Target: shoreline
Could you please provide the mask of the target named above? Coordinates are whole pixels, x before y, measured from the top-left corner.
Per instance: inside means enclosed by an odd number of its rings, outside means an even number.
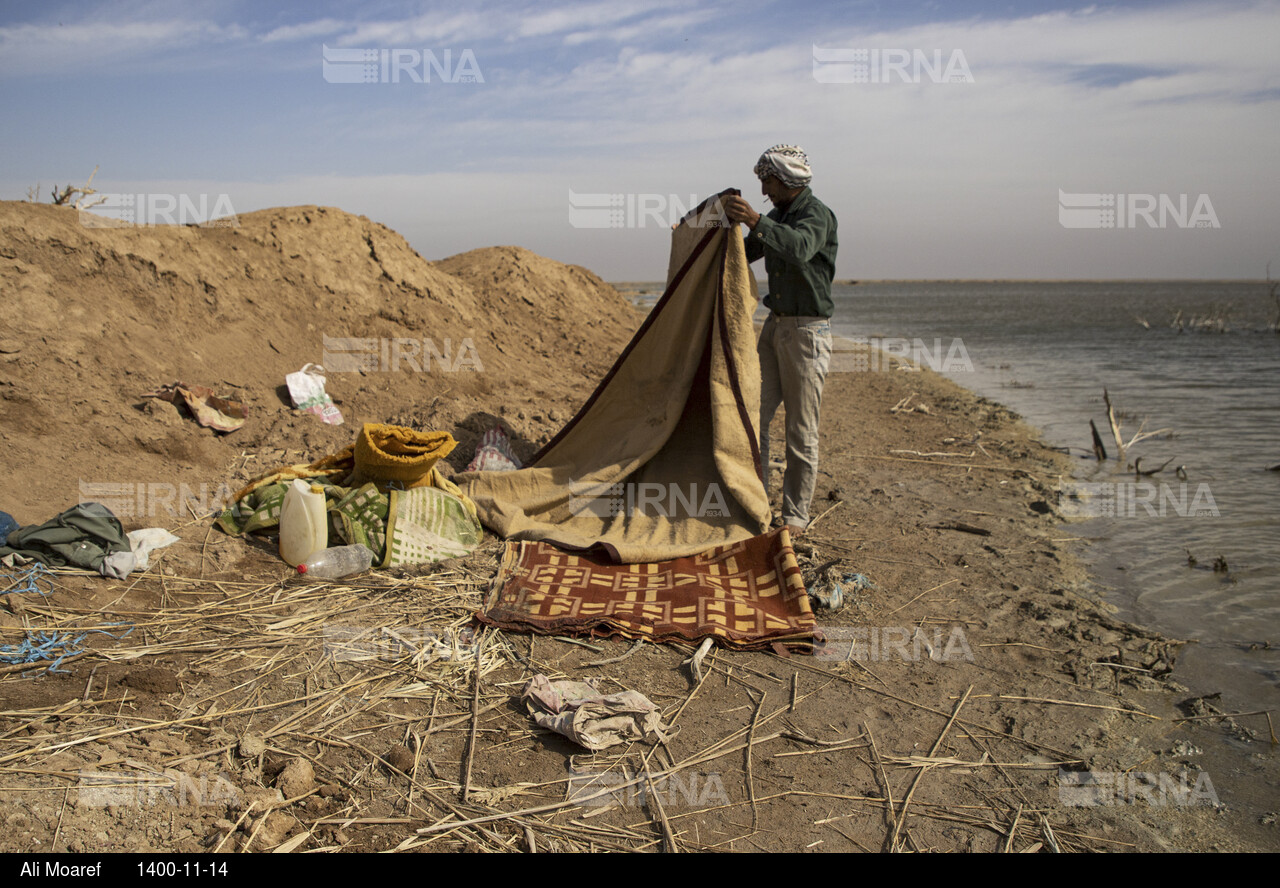
[[[648,646],[628,661],[593,670],[585,663],[626,653],[629,641],[594,641],[595,651],[549,638],[501,633],[507,655],[481,682],[482,699],[497,705],[481,718],[473,781],[499,798],[523,782],[551,788],[563,782],[571,746],[540,733],[509,700],[532,670],[579,679],[591,674],[647,694],[669,712],[680,706],[679,733],[667,746],[672,773],[717,789],[709,806],[672,796],[665,803],[681,848],[784,851],[823,850],[1028,850],[1056,843],[1064,850],[1260,850],[1272,848],[1254,813],[1209,805],[1225,787],[1204,782],[1192,751],[1212,730],[1204,722],[1176,723],[1176,642],[1116,619],[1096,595],[1053,504],[1052,481],[1071,461],[1038,443],[1037,433],[1000,405],[926,370],[916,373],[838,373],[829,378],[822,423],[823,452],[813,530],[795,546],[804,567],[837,559],[875,584],[834,613],[819,611],[819,627],[860,647],[860,657],[846,660],[715,650],[703,685],[691,685],[677,645]],[[166,560],[168,574],[140,583],[119,606],[139,610],[166,585],[239,555],[238,569],[208,573],[205,582],[277,583],[282,573],[270,545],[207,535],[200,525],[180,532],[190,545]],[[1081,774],[1140,774],[1170,781],[1159,796],[1126,782],[1110,803],[1087,808],[1066,804],[1062,782]],[[691,773],[678,765],[737,732],[748,731],[761,712],[786,717],[763,731],[750,774],[740,755],[715,758]],[[369,851],[392,847],[432,820],[422,813],[401,826],[374,823],[344,828],[348,848]],[[277,742],[286,757],[305,754],[333,773],[355,775],[369,758],[283,735]],[[480,551],[445,570],[474,578],[464,610],[476,607],[501,549],[491,538]],[[128,752],[163,769],[197,751],[199,733],[181,732],[168,745],[155,738]],[[591,815],[600,828],[654,833],[643,797]],[[370,590],[392,586],[416,601],[433,580],[433,570],[376,573],[360,584]],[[394,772],[368,777],[374,801],[362,812],[375,820],[400,818]],[[466,732],[435,734],[422,753],[436,763],[465,761]],[[278,841],[338,812],[328,803],[288,809]],[[94,603],[117,596],[99,581],[68,578],[57,600]],[[190,686],[194,656],[171,653],[142,661]],[[253,730],[253,719],[229,715],[209,722],[217,736],[235,738]],[[499,817],[536,805],[544,790],[532,800],[517,794],[484,808]],[[279,678],[261,686],[275,699],[300,696],[303,680]],[[382,728],[361,743],[376,752],[393,747],[401,729]],[[331,688],[369,676],[368,670],[337,663]],[[424,726],[438,701],[393,709]],[[91,667],[73,664],[63,686],[79,694]],[[456,851],[486,840],[462,832],[439,847]],[[37,794],[10,789],[0,797],[24,810]],[[1169,801],[1171,787],[1197,787],[1190,804]],[[912,391],[926,410],[889,412]],[[65,767],[93,764],[64,751],[55,758]],[[205,674],[206,693],[227,693],[217,677]],[[584,813],[573,807],[545,821],[560,824]],[[931,768],[913,765],[940,741]],[[295,642],[313,652],[322,639],[314,633]],[[397,603],[371,616],[396,623]],[[111,682],[129,687],[137,664]],[[920,774],[905,820],[900,806]],[[447,768],[426,787],[456,779]],[[962,455],[951,459],[926,455],[946,450]],[[147,694],[134,694],[147,715]],[[759,829],[751,829],[753,795]],[[623,760],[601,753],[597,764]],[[29,847],[10,839],[5,851]]]
[[[1240,278],[1024,278],[890,278],[886,279],[866,278],[835,278],[832,285],[849,286],[893,284],[1062,284],[1138,283],[1255,284],[1267,286],[1267,279]],[[610,281],[610,285],[624,293],[633,292],[641,288],[649,289],[656,287],[660,293],[666,284],[658,281]]]
[[[997,616],[1013,606],[1024,618],[1002,628],[1023,645],[1029,643],[1027,635],[1041,635],[1045,647],[1064,650],[1049,662],[1073,679],[1071,700],[1087,704],[1091,693],[1115,696],[1110,705],[1145,710],[1162,721],[1136,716],[1109,717],[1130,724],[1099,727],[1094,719],[1075,717],[1089,708],[1052,712],[1061,744],[1090,761],[1093,770],[1114,765],[1117,770],[1163,773],[1162,768],[1203,767],[1210,780],[1217,775],[1223,809],[1173,806],[1140,812],[1141,804],[1101,811],[1104,824],[1127,812],[1146,822],[1153,848],[1182,847],[1192,851],[1234,847],[1275,849],[1278,837],[1267,825],[1270,801],[1264,787],[1276,785],[1274,757],[1249,756],[1238,748],[1248,729],[1227,719],[1187,723],[1174,721],[1185,714],[1174,705],[1190,696],[1172,667],[1181,643],[1111,616],[1118,610],[1103,599],[1097,578],[1088,572],[1071,529],[1075,524],[1058,517],[1052,474],[1070,478],[1076,461],[1040,442],[1039,431],[1013,416],[999,424],[1013,439],[1002,441],[990,434],[980,439],[993,454],[1008,453],[1021,461],[1011,474],[1023,475],[1027,510],[1021,517],[1004,515],[1017,530],[1010,550],[994,543],[998,533],[954,556],[966,569],[980,565],[969,553],[985,551],[1007,562],[992,575],[1013,586],[1006,593],[988,593]],[[1006,408],[926,369],[918,373],[881,373],[873,415],[889,423],[903,416],[931,427],[915,449],[922,451],[964,451],[969,464],[984,462],[971,446],[942,446],[942,441],[959,439],[956,414],[990,409],[990,415],[1009,414]],[[917,506],[919,520],[911,521],[911,506],[904,503],[899,531],[912,524],[917,531],[961,504],[940,498]],[[889,408],[914,390],[932,407],[929,414],[886,416]],[[873,495],[886,472],[859,466],[860,454],[849,456],[850,475],[867,472]],[[1032,552],[1039,551],[1057,564],[1039,565],[1024,557],[1022,565],[1010,564],[1018,548]],[[1110,744],[1121,731],[1139,735],[1126,738],[1129,747],[1149,747],[1139,756],[1136,748],[1118,750]],[[917,465],[911,467],[922,473],[960,475],[960,469]],[[1129,656],[1144,648],[1146,655],[1163,646],[1164,652],[1143,666]],[[1217,823],[1229,823],[1229,828],[1207,843],[1203,833]],[[910,447],[888,435],[871,436],[881,446]],[[996,486],[978,479],[972,486],[997,495]],[[960,514],[974,514],[988,507],[971,503]],[[1184,846],[1176,836],[1194,832],[1198,838]],[[1098,671],[1112,673],[1110,682],[1099,682]],[[1020,589],[1016,576],[1032,582]],[[913,478],[928,491],[927,478]],[[909,480],[901,498],[911,498]],[[951,697],[958,695],[958,683],[952,682]],[[989,620],[988,631],[1004,621]],[[856,423],[859,415],[853,409],[849,422]],[[986,473],[975,466],[963,473]],[[823,433],[839,436],[842,427]],[[931,397],[945,406],[940,412]]]
[[[680,645],[646,645],[619,663],[631,644],[492,633],[478,675],[471,659],[427,662],[399,640],[470,627],[503,550],[492,538],[470,557],[433,567],[379,571],[337,585],[300,580],[278,558],[272,538],[225,537],[197,514],[137,510],[125,528],[166,525],[182,538],[125,582],[59,572],[47,594],[10,594],[0,606],[3,643],[21,642],[29,627],[50,633],[127,622],[135,632],[87,635],[85,652],[49,670],[0,674],[7,851],[139,851],[394,849],[443,819],[491,818],[483,828],[459,827],[422,848],[442,851],[523,849],[532,835],[541,850],[655,849],[673,843],[684,850],[1122,850],[1275,848],[1275,833],[1212,766],[1206,769],[1228,809],[1178,804],[1158,783],[1205,760],[1199,747],[1233,729],[1210,720],[1179,722],[1175,642],[1118,620],[1092,590],[1052,491],[1067,462],[1005,408],[929,371],[833,373],[824,403],[815,527],[795,548],[807,568],[833,564],[868,581],[818,624],[858,658],[713,651],[701,684],[692,683]],[[300,206],[244,215],[238,230],[87,230],[64,209],[0,202],[0,221],[15,257],[2,270],[18,305],[0,398],[12,471],[0,484],[1,507],[26,524],[45,520],[78,499],[83,483],[122,483],[139,492],[234,489],[262,471],[340,451],[364,421],[451,431],[460,442],[447,464],[461,470],[484,432],[501,419],[524,460],[577,412],[643,316],[591,273],[515,248],[487,248],[427,264],[395,232],[338,210]],[[591,756],[533,726],[517,696],[533,671],[639,690],[679,728],[669,743]],[[332,427],[291,408],[281,380],[321,353],[323,337],[471,336],[485,372],[383,368],[328,377],[347,424]],[[563,804],[576,767],[640,774],[651,765],[694,795],[667,796],[660,816],[641,794],[592,811]],[[251,420],[232,436],[219,436],[140,393],[175,379],[214,384],[247,405]],[[1152,774],[1163,795],[1088,808],[1064,804],[1058,768]],[[84,772],[107,774],[134,793],[105,807],[80,796]],[[374,634],[377,655],[338,659],[332,637],[353,626]],[[1251,757],[1231,779],[1275,785]],[[115,316],[135,319],[129,338],[104,335]]]

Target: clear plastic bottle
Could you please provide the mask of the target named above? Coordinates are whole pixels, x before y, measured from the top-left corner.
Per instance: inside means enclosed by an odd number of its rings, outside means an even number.
[[[363,545],[356,544],[328,548],[315,553],[297,567],[298,573],[322,579],[338,579],[368,570],[372,566],[373,552]]]

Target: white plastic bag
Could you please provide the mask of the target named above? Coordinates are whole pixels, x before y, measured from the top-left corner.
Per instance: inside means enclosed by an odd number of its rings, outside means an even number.
[[[343,417],[325,390],[324,367],[309,362],[298,372],[287,374],[286,384],[295,407],[301,410],[318,415],[325,423],[339,425],[343,424]]]

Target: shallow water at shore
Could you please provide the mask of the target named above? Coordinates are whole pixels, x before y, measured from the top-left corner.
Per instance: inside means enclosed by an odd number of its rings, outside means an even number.
[[[1280,458],[1280,337],[1269,329],[1277,310],[1263,284],[1243,282],[1101,282],[892,282],[837,286],[836,333],[879,342],[1014,410],[1044,432],[1046,442],[1079,456],[1075,488],[1096,495],[1092,501],[1068,503],[1080,514],[1114,513],[1071,526],[1076,535],[1091,541],[1084,554],[1099,585],[1125,617],[1176,637],[1199,641],[1184,651],[1182,679],[1198,692],[1223,691],[1231,709],[1280,707],[1280,509],[1280,473],[1268,471]],[[1128,452],[1128,463],[1141,456],[1144,471],[1172,459],[1164,473],[1140,478],[1120,464],[1106,418],[1104,386],[1121,415],[1122,437],[1129,439],[1146,420],[1148,431],[1171,427],[1173,434],[1140,442]],[[1091,456],[1090,418],[1097,424],[1112,459],[1100,465]],[[1193,317],[1225,322],[1225,333],[1187,330]],[[1227,561],[1226,573],[1211,570],[1219,555]],[[1169,324],[1181,312],[1182,332]],[[1183,465],[1185,480],[1173,472]]]
[[[1280,310],[1263,283],[1232,281],[955,281],[836,284],[833,332],[914,360],[1015,411],[1044,432],[1044,442],[1079,457],[1075,477],[1061,479],[1070,489],[1095,495],[1092,500],[1066,502],[1081,516],[1108,510],[1113,514],[1070,525],[1069,532],[1088,542],[1082,553],[1101,592],[1128,619],[1174,637],[1198,641],[1184,649],[1179,677],[1197,693],[1224,692],[1225,706],[1234,710],[1280,708],[1280,482],[1280,472],[1266,471],[1280,461],[1280,337],[1271,329]],[[1172,460],[1162,473],[1140,477],[1119,462],[1103,399],[1104,387],[1110,392],[1126,441],[1141,428],[1174,432],[1140,442],[1128,451],[1127,464],[1141,457],[1143,471]],[[1111,459],[1100,465],[1093,457],[1089,421],[1096,423]],[[640,302],[655,300],[663,287],[649,284]],[[1224,332],[1191,329],[1199,320]],[[1219,556],[1226,561],[1226,573],[1211,569]],[[848,361],[833,372],[855,371]]]

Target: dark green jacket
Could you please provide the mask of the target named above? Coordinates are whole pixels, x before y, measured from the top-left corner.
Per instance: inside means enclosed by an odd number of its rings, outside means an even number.
[[[118,519],[103,505],[96,503],[84,503],[73,507],[41,525],[28,526],[11,532],[6,540],[0,540],[0,558],[13,553],[54,567],[69,566],[100,571],[105,558],[116,553],[131,551],[131,545]]]
[[[764,257],[770,292],[765,302],[772,311],[783,315],[832,317],[834,306],[831,294],[837,248],[837,221],[833,213],[806,187],[784,210],[776,207],[760,219],[745,241],[748,262]]]

